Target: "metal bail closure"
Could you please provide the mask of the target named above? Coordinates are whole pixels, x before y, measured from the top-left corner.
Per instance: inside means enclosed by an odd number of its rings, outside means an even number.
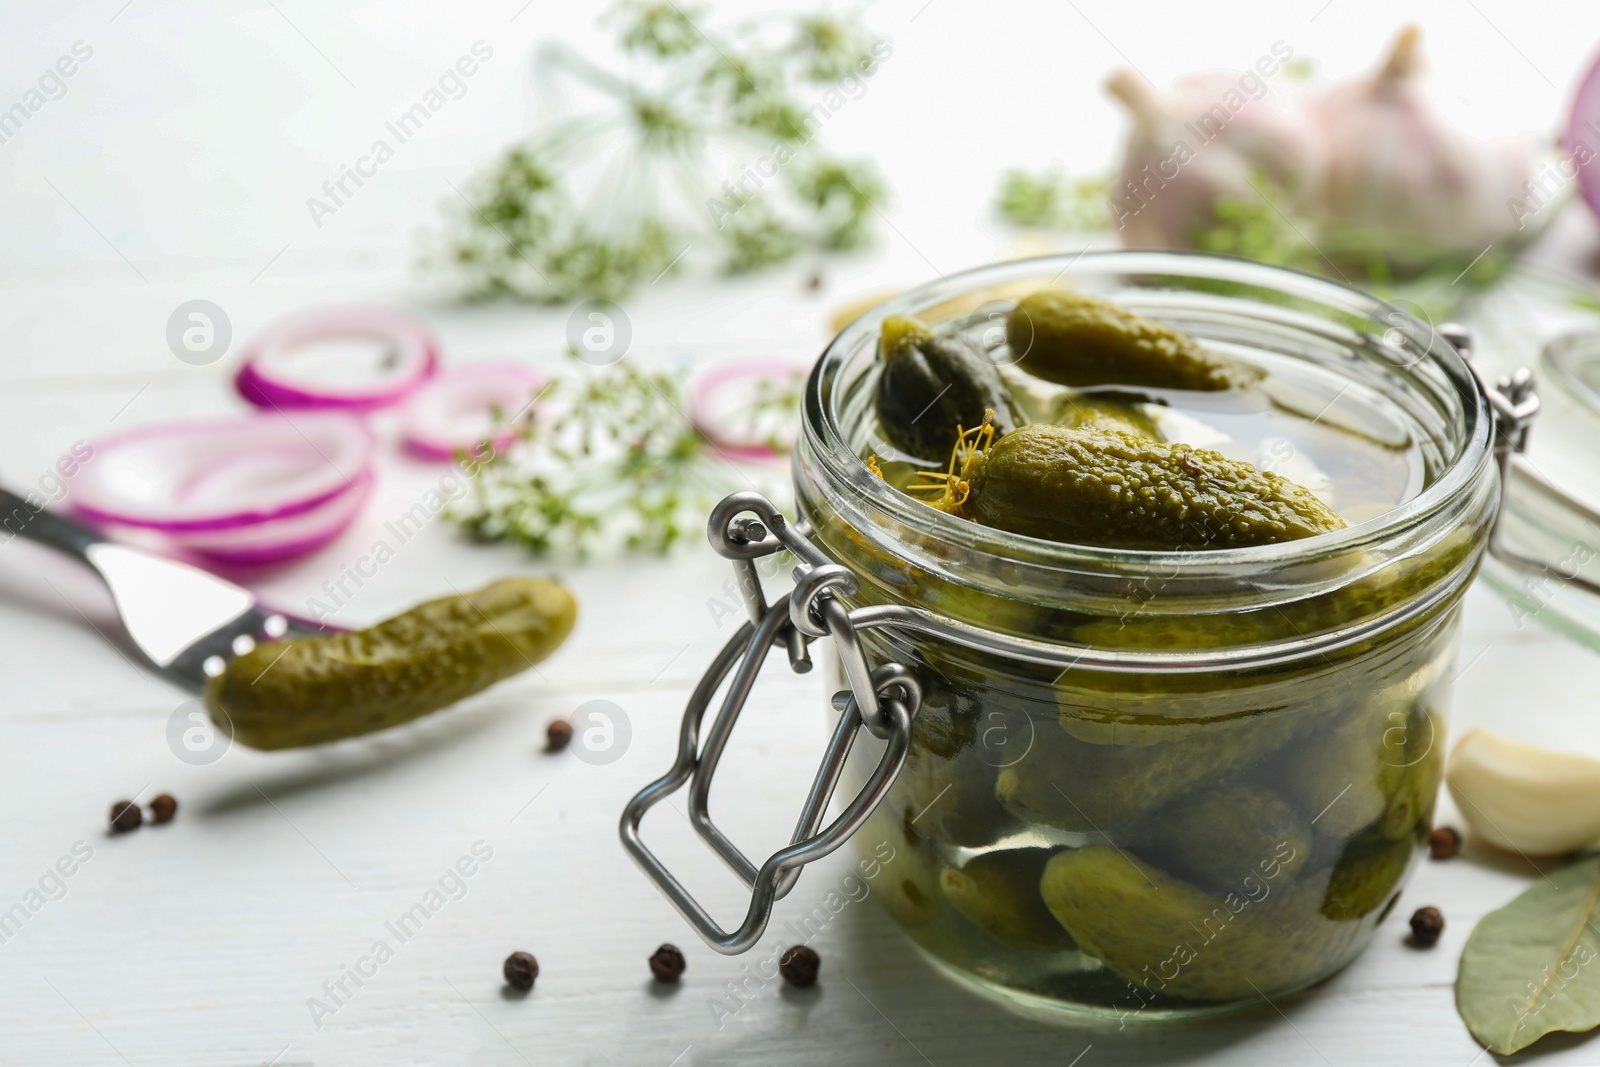
[[[801,867],[836,850],[863,824],[890,787],[907,758],[912,720],[921,704],[921,689],[912,671],[893,661],[869,669],[852,615],[833,593],[853,594],[857,578],[846,568],[832,563],[763,495],[745,492],[726,497],[711,513],[707,532],[714,551],[733,562],[740,594],[750,617],[714,659],[691,696],[683,716],[676,759],[670,770],[634,796],[623,812],[619,830],[625,848],[708,945],[722,954],[736,954],[751,948],[764,932],[776,900],[786,895],[798,879]],[[808,645],[819,637],[832,637],[850,687],[832,698],[840,715],[789,842],[757,867],[712,822],[708,807],[712,781],[729,737],[769,652],[775,645],[785,649],[793,671],[810,671]],[[688,783],[690,821],[696,831],[751,890],[751,903],[742,924],[731,932],[722,929],[642,841],[639,825],[648,809]],[[884,752],[865,785],[831,824],[821,825],[850,750],[861,728],[886,742]],[[796,559],[794,590],[773,604],[765,602],[754,560],[787,549]],[[699,735],[704,713],[731,672],[732,678],[703,745]]]

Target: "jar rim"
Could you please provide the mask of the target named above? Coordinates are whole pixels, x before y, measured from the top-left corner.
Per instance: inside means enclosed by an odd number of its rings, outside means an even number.
[[[1208,253],[1164,249],[1160,251],[1107,251],[1052,255],[992,264],[948,275],[882,302],[855,319],[828,344],[808,378],[804,394],[803,443],[831,481],[873,511],[922,527],[945,542],[1039,565],[1104,571],[1184,565],[1191,570],[1202,554],[1207,574],[1218,577],[1362,550],[1419,525],[1460,499],[1492,466],[1492,410],[1480,382],[1458,351],[1429,324],[1401,307],[1349,285],[1298,270]],[[1460,405],[1461,444],[1442,471],[1416,495],[1373,517],[1340,530],[1300,540],[1255,546],[1194,550],[1124,549],[1061,543],[990,528],[938,511],[900,492],[874,474],[852,448],[841,421],[835,384],[864,341],[877,336],[884,319],[1002,284],[1053,274],[1052,284],[1069,284],[1074,271],[1106,274],[1184,276],[1211,282],[1236,283],[1276,290],[1362,318],[1400,326],[1418,361],[1429,360],[1449,385]],[[1410,343],[1413,336],[1427,339],[1423,346]]]

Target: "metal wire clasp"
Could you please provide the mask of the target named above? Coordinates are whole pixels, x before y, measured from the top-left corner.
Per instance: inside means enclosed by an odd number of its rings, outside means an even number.
[[[834,851],[858,829],[885,794],[906,760],[912,721],[921,703],[921,689],[913,672],[897,661],[870,667],[862,649],[855,620],[834,592],[848,596],[858,591],[854,573],[830,561],[763,495],[746,492],[727,496],[711,513],[707,534],[714,551],[733,562],[741,597],[750,617],[716,657],[691,696],[683,716],[677,756],[672,768],[633,797],[623,812],[619,830],[625,848],[711,948],[730,956],[751,948],[765,931],[774,903],[794,886],[802,866]],[[757,867],[712,823],[708,808],[711,783],[728,739],[771,648],[782,646],[795,672],[810,671],[809,643],[820,637],[832,637],[850,687],[832,698],[841,713],[788,845]],[[721,928],[641,840],[640,824],[648,808],[689,783],[689,819],[698,834],[753,891],[744,923],[730,933]],[[887,743],[867,783],[832,823],[819,829],[851,748],[861,728]],[[796,557],[793,591],[769,606],[761,588],[754,560],[785,549]],[[698,735],[704,713],[731,671],[732,679],[703,745]]]

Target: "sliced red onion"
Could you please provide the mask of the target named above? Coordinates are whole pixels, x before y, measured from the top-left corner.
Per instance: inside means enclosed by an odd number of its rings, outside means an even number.
[[[436,371],[439,347],[424,324],[406,314],[382,308],[355,307],[321,309],[281,321],[249,345],[235,381],[239,394],[256,406],[269,409],[332,408],[359,411],[387,406],[401,400]],[[375,361],[370,350],[375,341],[381,348]],[[352,360],[352,346],[367,349]]]
[[[280,563],[320,549],[341,535],[362,510],[374,481],[371,472],[363,472],[346,492],[302,513],[233,529],[167,534],[168,539],[177,547],[221,564],[249,567]]]
[[[298,412],[293,415],[263,412],[234,418],[142,426],[90,442],[94,458],[81,466],[70,482],[69,499],[74,509],[90,521],[181,534],[234,530],[293,518],[317,510],[353,491],[370,478],[374,441],[363,425],[352,416],[330,412]]]
[[[1566,139],[1566,151],[1572,155],[1571,166],[1576,170],[1579,189],[1584,199],[1595,214],[1600,216],[1600,166],[1596,166],[1596,157],[1600,152],[1600,58],[1597,58],[1580,83],[1575,97]]]
[[[774,448],[772,439],[751,434],[754,427],[731,429],[730,423],[749,413],[756,401],[755,390],[763,380],[784,385],[808,373],[811,366],[774,360],[751,360],[722,365],[704,374],[695,382],[690,395],[690,421],[716,449],[733,458],[757,460],[772,458],[786,453],[794,440],[793,426],[775,428],[775,437],[783,445],[781,449]]]
[[[303,513],[231,529],[166,532],[108,522],[95,522],[96,527],[108,536],[143,549],[184,559],[201,566],[252,568],[286,562],[320,549],[341,535],[358,515],[369,497],[373,476],[369,473],[355,480],[352,489]]]
[[[515,425],[525,414],[548,379],[528,366],[507,362],[492,362],[447,368],[413,393],[405,403],[400,414],[405,448],[422,459],[448,461],[458,453],[474,451],[487,440],[497,452],[505,449],[516,437]]]

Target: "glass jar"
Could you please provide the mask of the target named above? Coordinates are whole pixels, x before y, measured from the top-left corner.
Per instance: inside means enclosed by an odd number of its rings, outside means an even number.
[[[820,553],[857,576],[847,607],[915,606],[948,631],[872,629],[858,635],[869,660],[910,666],[922,688],[905,764],[853,842],[882,872],[874,892],[917,945],[952,976],[1016,1004],[1123,1018],[1205,1012],[1299,989],[1332,974],[1363,948],[1394,904],[1428,831],[1441,773],[1460,597],[1478,569],[1498,499],[1492,416],[1485,393],[1455,349],[1424,324],[1372,296],[1311,276],[1237,260],[1191,254],[1118,252],[1012,262],[952,277],[893,299],[857,320],[830,344],[809,380],[794,465],[797,510]],[[1228,426],[1258,453],[1286,441],[1285,473],[1320,470],[1348,528],[1309,539],[1260,547],[1182,552],[1112,550],[1042,541],[967,522],[927,506],[877,476],[864,457],[887,454],[874,425],[875,344],[883,318],[898,313],[977,338],[1002,366],[1026,357],[1006,350],[1002,316],[1019,296],[1057,285],[1094,293],[1162,320],[1267,373],[1256,410],[1170,411],[1179,428]],[[864,735],[849,756],[844,785],[860,791],[883,747]],[[1194,393],[1172,404],[1211,402]]]

